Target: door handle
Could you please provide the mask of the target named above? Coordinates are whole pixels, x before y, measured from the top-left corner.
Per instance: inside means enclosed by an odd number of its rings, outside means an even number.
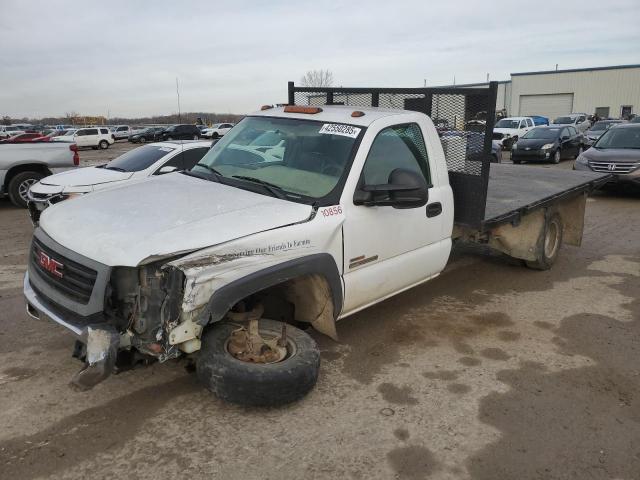
[[[442,213],[442,204],[439,202],[433,202],[435,203],[428,204],[426,208],[426,213],[429,218],[437,216]]]

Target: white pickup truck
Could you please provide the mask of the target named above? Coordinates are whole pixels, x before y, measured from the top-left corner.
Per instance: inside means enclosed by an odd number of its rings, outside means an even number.
[[[0,145],[0,197],[7,195],[13,204],[19,207],[27,208],[29,188],[43,178],[50,175],[75,168],[79,165],[78,149],[76,144],[62,143],[41,142],[36,143],[10,144]]]
[[[76,355],[86,362],[72,380],[77,387],[89,388],[120,367],[118,351],[153,357],[162,361],[194,353],[197,375],[203,384],[223,399],[249,405],[274,405],[297,400],[315,386],[319,368],[319,350],[311,337],[298,326],[309,326],[336,339],[336,321],[439,275],[447,263],[454,239],[479,242],[526,261],[531,268],[550,268],[562,243],[580,244],[587,191],[608,176],[589,173],[492,165],[490,178],[480,174],[490,168],[491,120],[483,157],[464,146],[464,135],[442,142],[428,115],[414,111],[368,107],[291,105],[264,109],[243,119],[189,172],[167,174],[51,206],[42,215],[34,234],[24,291],[30,316],[50,318],[78,336]],[[264,147],[256,139],[279,135],[283,141],[275,151],[272,137]],[[483,179],[489,183],[475,193],[466,188]]]

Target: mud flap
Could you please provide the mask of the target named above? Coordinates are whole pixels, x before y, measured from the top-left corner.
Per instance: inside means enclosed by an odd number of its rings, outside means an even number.
[[[117,356],[120,339],[119,335],[113,327],[106,326],[94,327],[89,326],[84,329],[81,335],[81,340],[86,346],[86,362],[84,367],[72,377],[71,382],[72,386],[82,391],[89,390],[97,384],[104,380],[113,372]]]

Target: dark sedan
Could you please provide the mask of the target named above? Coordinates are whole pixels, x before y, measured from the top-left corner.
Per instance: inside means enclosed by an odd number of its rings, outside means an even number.
[[[134,143],[141,143],[152,142],[160,140],[161,134],[165,129],[165,127],[150,127],[140,132],[135,134],[128,137],[128,141]]]
[[[624,120],[604,120],[596,122],[586,133],[585,145],[589,146],[593,145],[604,132],[613,126],[617,124],[624,123]]]
[[[574,126],[550,125],[552,126],[540,126],[533,129],[528,132],[519,139],[512,149],[511,157],[514,164],[519,164],[523,162],[537,162],[541,161],[559,163],[561,159],[568,158],[577,158],[583,151],[584,137]]]
[[[574,170],[588,170],[615,174],[610,183],[630,183],[640,187],[640,124],[628,123],[611,127],[597,140],[593,146],[578,157],[574,165]]]

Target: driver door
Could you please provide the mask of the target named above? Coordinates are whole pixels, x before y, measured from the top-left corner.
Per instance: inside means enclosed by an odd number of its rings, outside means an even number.
[[[373,206],[355,205],[351,202],[345,206],[346,213],[343,227],[344,243],[344,263],[345,301],[343,315],[351,313],[423,281],[440,272],[448,258],[449,240],[443,237],[443,219],[442,208],[449,205],[443,202],[443,193],[439,186],[430,186],[428,191],[429,197],[426,206],[402,209],[391,206]],[[371,147],[361,173],[361,184],[371,185],[388,183],[389,175],[396,168],[409,169],[424,176],[427,185],[431,185],[431,172],[427,150],[420,128],[417,124],[405,124],[385,128],[378,134]]]

